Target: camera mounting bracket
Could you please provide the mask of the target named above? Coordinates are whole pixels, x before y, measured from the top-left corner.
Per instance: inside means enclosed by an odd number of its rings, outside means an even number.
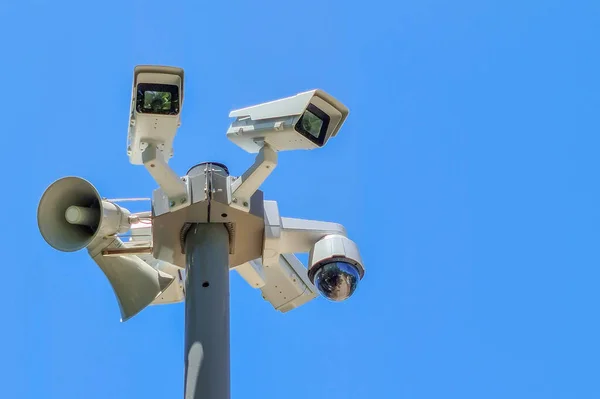
[[[277,165],[278,157],[277,152],[270,147],[267,143],[264,143],[256,157],[254,164],[241,176],[231,182],[231,202],[229,205],[234,208],[247,212],[249,211],[250,199],[266,179],[273,171]]]
[[[185,180],[179,177],[167,163],[157,145],[149,143],[142,143],[144,147],[142,154],[142,160],[145,167],[158,184],[162,191],[168,198],[171,212],[178,210],[191,204],[191,193],[189,185]]]

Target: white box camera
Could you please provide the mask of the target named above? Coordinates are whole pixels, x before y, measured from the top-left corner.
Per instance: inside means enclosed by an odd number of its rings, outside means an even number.
[[[296,150],[300,149],[309,150],[324,146],[330,138],[336,136],[348,115],[349,111],[343,104],[330,95],[321,90],[311,90],[294,96],[232,111],[229,116],[236,118],[227,131],[227,137],[238,146],[250,153],[258,153],[265,143],[276,151]]]
[[[166,162],[173,156],[172,141],[181,122],[180,116],[183,103],[184,70],[180,68],[165,66],[139,65],[135,67],[130,113],[130,117],[127,147],[127,153],[131,164],[142,164],[142,153],[150,145],[155,146]]]

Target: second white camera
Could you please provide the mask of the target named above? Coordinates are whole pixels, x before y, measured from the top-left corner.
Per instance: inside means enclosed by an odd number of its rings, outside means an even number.
[[[245,108],[232,111],[229,116],[236,118],[227,131],[227,137],[238,146],[250,153],[258,153],[265,143],[276,151],[296,150],[301,149],[308,150],[323,147],[330,138],[336,136],[348,115],[349,111],[343,104],[330,95],[321,90],[312,90],[289,97]]]
[[[131,104],[127,149],[128,156],[132,164],[143,164],[142,153],[150,145],[155,146],[162,155],[166,162],[173,156],[172,141],[181,122],[180,116],[183,103],[183,93],[184,73],[182,68],[163,66],[140,65],[135,67]]]

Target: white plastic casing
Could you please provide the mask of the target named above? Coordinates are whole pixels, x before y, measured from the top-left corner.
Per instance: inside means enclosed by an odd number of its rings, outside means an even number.
[[[183,105],[183,69],[174,67],[156,66],[139,66],[135,68],[130,113],[130,118],[127,147],[130,163],[139,165],[143,164],[142,153],[147,146],[154,145],[167,162],[173,155],[172,143],[181,121],[180,117]],[[136,109],[137,87],[138,83],[151,83],[176,85],[179,89],[179,113],[175,115],[162,115],[138,113]]]
[[[264,268],[267,283],[261,289],[263,298],[267,301],[277,310],[281,312],[286,312],[296,308],[310,301],[318,296],[318,292],[316,288],[309,280],[307,274],[307,270],[294,254],[284,254],[279,257],[279,262],[278,266],[272,265]]]
[[[354,265],[357,269],[362,280],[365,270],[363,264],[357,245],[351,240],[344,236],[332,234],[324,237],[315,243],[309,254],[309,276],[311,276],[311,280],[318,267],[335,260],[343,261]]]
[[[255,153],[259,152],[264,143],[268,143],[274,151],[299,150],[310,150],[320,147],[296,131],[294,127],[296,123],[310,104],[314,105],[329,116],[330,120],[323,145],[332,137],[336,135],[347,117],[349,112],[345,106],[333,97],[321,90],[311,90],[294,96],[232,111],[228,116],[236,118],[227,131],[227,137],[234,143],[249,153]]]
[[[276,261],[264,266],[260,258],[238,266],[234,268],[244,279],[251,287],[260,289],[262,293],[262,297],[268,302],[277,310],[281,312],[286,312],[296,308],[310,301],[318,296],[318,291],[310,281],[307,274],[307,270],[297,257],[292,254],[283,254],[278,256]]]

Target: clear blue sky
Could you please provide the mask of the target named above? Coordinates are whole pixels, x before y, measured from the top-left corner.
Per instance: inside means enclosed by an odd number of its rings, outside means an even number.
[[[411,398],[599,398],[600,211],[599,164],[600,56],[600,1],[478,1],[218,1],[210,2],[5,0],[0,6],[0,33],[2,37],[2,166],[4,181],[0,203],[3,213],[4,285],[0,342],[0,398],[182,398],[183,305],[149,308],[127,323],[120,324],[118,308],[106,279],[84,251],[73,254],[58,253],[46,245],[37,230],[36,207],[44,188],[58,177],[75,174],[93,182],[104,197],[148,196],[156,184],[143,168],[129,165],[125,150],[132,72],[136,64],[166,64],[184,67],[187,74],[183,124],[176,137],[173,167],[182,175],[195,163],[208,160],[225,162],[233,174],[241,174],[254,158],[225,139],[229,110],[317,88],[326,89],[352,110],[342,132],[321,151],[280,153],[280,165],[263,187],[267,198],[277,200],[283,215],[341,222],[361,248],[368,273],[352,299],[339,305],[318,299],[290,313],[278,314],[234,273],[231,282],[232,398]]]

